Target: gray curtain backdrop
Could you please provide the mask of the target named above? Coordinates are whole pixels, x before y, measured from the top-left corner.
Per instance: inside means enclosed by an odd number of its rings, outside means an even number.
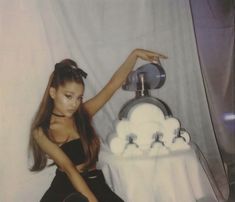
[[[228,148],[229,154],[234,152],[232,135],[225,135],[225,133],[215,136],[211,116],[211,104],[207,98],[211,97],[206,89],[213,88],[214,83],[209,83],[204,76],[206,72],[215,72],[221,70],[219,66],[214,70],[201,68],[198,54],[189,0],[10,0],[0,0],[0,78],[1,91],[0,108],[1,127],[0,154],[0,185],[1,189],[0,201],[15,202],[27,202],[38,201],[48,186],[54,174],[54,168],[48,168],[42,172],[33,174],[28,171],[27,147],[30,123],[43,95],[50,74],[56,62],[68,57],[76,60],[81,67],[87,72],[85,99],[94,95],[102,88],[129,53],[135,48],[144,48],[161,52],[169,56],[169,60],[161,61],[167,76],[166,84],[160,89],[151,92],[152,96],[157,97],[167,103],[176,118],[181,121],[181,125],[191,134],[192,140],[199,146],[205,157],[220,190],[226,198],[228,194],[228,184],[217,142],[216,137],[224,149]],[[120,109],[125,102],[134,97],[134,93],[126,92],[120,89],[96,116],[94,122],[104,144],[107,135],[114,130],[114,124]],[[220,61],[228,71],[227,75],[230,80],[229,64]],[[230,44],[233,35],[228,33],[226,37],[226,43]],[[229,90],[224,85],[225,90],[223,94],[226,98]],[[213,110],[221,110],[218,105],[213,105]],[[200,53],[201,63],[202,65],[202,57],[208,58]],[[144,62],[139,61],[136,68]],[[231,54],[228,61],[232,61]]]
[[[196,36],[198,47],[202,71],[202,75],[204,80],[207,96],[215,133],[225,161],[229,163],[235,159],[235,118],[229,119],[225,116],[231,115],[235,116],[235,74],[234,70],[235,66],[234,59],[234,26],[235,5],[234,1],[228,0],[224,1],[214,0],[207,0],[205,1],[201,0],[195,1],[191,0],[192,10]]]

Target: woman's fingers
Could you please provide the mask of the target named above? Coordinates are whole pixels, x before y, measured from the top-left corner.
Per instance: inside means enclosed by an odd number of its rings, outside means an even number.
[[[169,58],[165,55],[157,52],[151,52],[153,57],[156,59],[160,58],[165,59]]]
[[[158,58],[167,59],[168,57],[162,54],[158,53],[157,52],[157,56]]]
[[[167,59],[168,57],[163,54],[156,52],[151,51],[142,49],[137,49],[136,52],[138,57],[144,60],[155,61],[159,61],[159,59]]]
[[[152,62],[156,62],[160,64],[160,59],[167,59],[168,57],[162,54],[157,53],[153,53],[155,54],[150,56],[149,55],[148,60]]]

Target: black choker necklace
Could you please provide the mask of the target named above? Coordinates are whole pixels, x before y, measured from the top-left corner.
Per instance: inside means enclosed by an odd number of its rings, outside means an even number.
[[[65,115],[55,114],[57,113],[52,112],[52,115],[59,117],[65,117]]]

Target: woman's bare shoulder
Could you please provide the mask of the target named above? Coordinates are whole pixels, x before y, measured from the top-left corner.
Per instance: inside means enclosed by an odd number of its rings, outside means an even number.
[[[35,128],[32,133],[35,140],[36,139],[37,140],[41,138],[45,135],[42,128],[40,127],[36,128]]]

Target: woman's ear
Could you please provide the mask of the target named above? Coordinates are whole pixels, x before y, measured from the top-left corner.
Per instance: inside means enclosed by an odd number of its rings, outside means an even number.
[[[49,92],[51,98],[54,99],[55,98],[56,90],[54,87],[50,87]]]

